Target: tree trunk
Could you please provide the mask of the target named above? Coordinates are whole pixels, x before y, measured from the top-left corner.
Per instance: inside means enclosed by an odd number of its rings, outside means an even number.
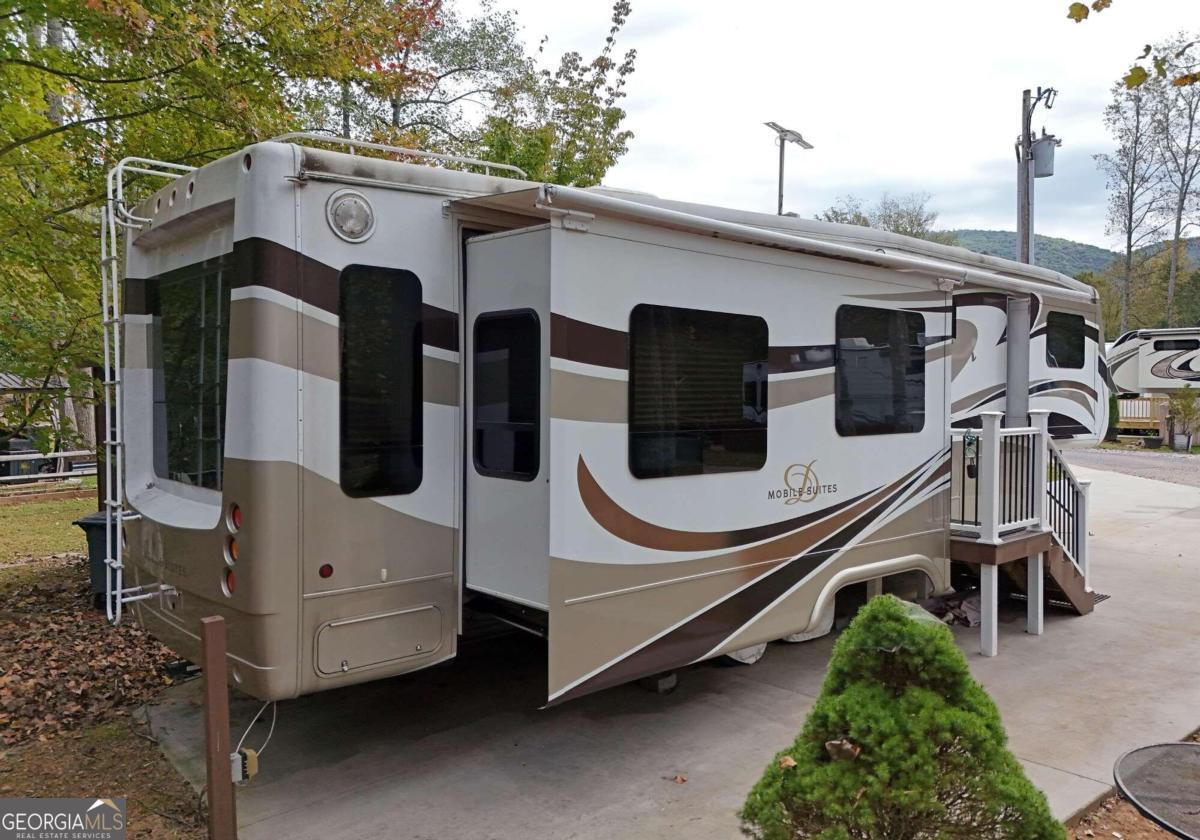
[[[1180,254],[1182,225],[1184,209],[1184,195],[1180,194],[1176,203],[1173,237],[1170,244],[1169,267],[1166,303],[1166,317],[1165,326],[1170,327],[1174,326],[1174,300],[1176,283]]]
[[[390,100],[391,110],[391,124],[393,128],[398,130],[400,126],[401,108],[399,96],[393,95]]]
[[[342,136],[348,139],[351,137],[351,119],[350,114],[352,103],[352,93],[351,86],[349,81],[342,81],[341,86],[342,135]]]
[[[1124,275],[1121,292],[1120,309],[1120,334],[1124,334],[1128,329],[1128,315],[1130,306],[1132,279],[1132,262],[1133,250],[1131,237],[1127,236],[1124,263]]]
[[[64,43],[64,36],[62,20],[57,19],[51,19],[47,22],[45,46],[49,49],[62,50]],[[63,98],[59,93],[48,92],[46,96],[48,120],[55,125],[62,125],[64,120],[63,109]]]

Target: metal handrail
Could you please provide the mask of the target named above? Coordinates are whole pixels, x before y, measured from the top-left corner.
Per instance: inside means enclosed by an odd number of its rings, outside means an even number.
[[[269,142],[289,142],[299,139],[347,146],[351,148],[361,148],[444,162],[449,162],[482,167],[489,176],[492,169],[500,170],[514,173],[524,180],[530,178],[525,171],[513,165],[462,156],[439,153],[333,136],[328,136],[312,132],[291,132],[270,138]]]

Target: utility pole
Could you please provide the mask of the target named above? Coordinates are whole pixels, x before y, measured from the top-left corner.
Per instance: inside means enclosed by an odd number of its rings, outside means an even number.
[[[1018,261],[1028,264],[1033,262],[1034,254],[1034,246],[1032,228],[1033,207],[1032,154],[1031,124],[1032,120],[1032,91],[1026,88],[1023,92],[1022,108],[1021,133],[1018,142],[1017,160],[1018,164],[1017,180],[1018,196],[1018,222],[1017,227]]]
[[[1022,103],[1021,132],[1016,145],[1018,213],[1017,224],[1017,254],[1019,262],[1031,264],[1035,261],[1034,216],[1034,178],[1053,176],[1054,149],[1062,142],[1052,135],[1048,135],[1043,128],[1042,138],[1035,137],[1032,127],[1033,113],[1039,103],[1044,103],[1047,110],[1052,108],[1058,92],[1053,88],[1043,88],[1039,86],[1035,96],[1030,89],[1023,90]]]

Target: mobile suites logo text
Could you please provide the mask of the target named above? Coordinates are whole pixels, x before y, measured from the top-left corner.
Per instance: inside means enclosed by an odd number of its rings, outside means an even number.
[[[838,484],[822,484],[814,469],[815,459],[806,464],[791,464],[784,470],[783,487],[768,490],[767,496],[768,500],[783,500],[785,504],[810,503],[823,494],[837,494]]]
[[[0,840],[123,840],[126,836],[126,804],[124,798],[0,798]]]

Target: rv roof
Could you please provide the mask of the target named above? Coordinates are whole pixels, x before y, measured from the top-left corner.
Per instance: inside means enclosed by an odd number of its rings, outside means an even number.
[[[581,192],[618,201],[627,206],[638,205],[722,225],[756,229],[802,240],[828,242],[836,249],[879,252],[919,260],[931,261],[966,270],[986,286],[988,277],[1008,279],[1044,290],[1047,285],[1065,290],[1068,296],[1094,299],[1095,289],[1055,271],[910,237],[868,228],[664,199],[647,193],[602,186],[582,191],[569,188],[562,189],[563,197]],[[403,162],[292,143],[297,150],[298,177],[435,193],[500,210],[546,218],[549,214],[535,207],[536,203],[531,197],[543,185],[519,179]],[[152,205],[153,197],[141,204],[148,216]],[[205,165],[204,169],[219,167],[228,158]],[[229,156],[240,160],[252,147]],[[165,186],[158,196],[170,191]]]

